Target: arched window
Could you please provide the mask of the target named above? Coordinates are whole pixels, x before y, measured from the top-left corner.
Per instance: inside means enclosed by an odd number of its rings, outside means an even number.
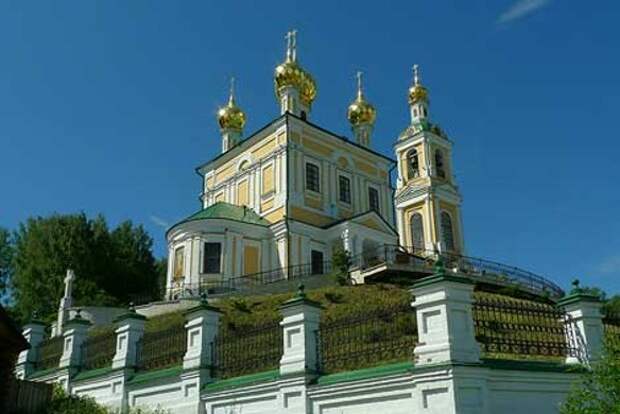
[[[238,171],[242,171],[247,169],[249,166],[251,161],[245,160],[239,164]]]
[[[417,151],[416,149],[412,149],[408,154],[407,157],[408,173],[408,177],[409,179],[414,178],[419,176],[419,160],[418,156]]]
[[[424,231],[423,224],[422,215],[418,213],[414,213],[411,219],[411,226],[412,242],[414,251],[424,250]]]
[[[446,175],[445,170],[444,163],[443,154],[441,150],[437,149],[435,152],[435,163],[436,175],[444,179]]]
[[[441,214],[441,227],[442,239],[444,246],[447,251],[455,251],[454,235],[452,221],[451,216],[447,212],[443,211]]]

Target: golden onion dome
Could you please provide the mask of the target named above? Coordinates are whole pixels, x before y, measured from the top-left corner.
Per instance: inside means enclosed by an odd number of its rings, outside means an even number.
[[[246,115],[236,104],[234,98],[234,79],[231,79],[231,87],[229,99],[227,104],[219,109],[217,113],[217,117],[218,123],[221,129],[228,129],[238,131],[240,132],[243,128],[246,122]]]
[[[317,91],[316,84],[312,76],[294,61],[286,61],[276,67],[274,76],[275,88],[277,97],[280,98],[280,91],[286,87],[293,87],[299,91],[300,99],[305,105],[310,106],[316,97]]]
[[[358,84],[357,98],[348,106],[347,117],[352,126],[355,126],[363,124],[374,124],[376,117],[376,110],[365,98],[363,94],[361,79],[362,73],[358,72],[357,76]]]
[[[310,74],[306,71],[297,63],[296,54],[296,31],[287,32],[287,45],[286,60],[275,68],[274,77],[274,83],[276,96],[280,99],[282,89],[288,87],[292,87],[298,90],[301,102],[305,105],[309,107],[316,98],[317,90],[316,83]]]
[[[413,104],[419,101],[428,101],[428,90],[420,83],[419,78],[419,73],[418,69],[419,69],[418,65],[414,65],[413,69],[414,71],[414,83],[409,89],[408,98],[409,104]]]
[[[422,100],[427,101],[428,99],[428,91],[424,86],[417,84],[419,85],[414,85],[411,87],[409,89],[408,99],[410,104],[413,104],[417,102]]]

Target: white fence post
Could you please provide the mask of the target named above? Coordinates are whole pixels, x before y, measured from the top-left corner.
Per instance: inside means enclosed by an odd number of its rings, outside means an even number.
[[[82,352],[82,345],[86,338],[88,329],[92,325],[89,321],[80,317],[80,311],[78,310],[74,318],[65,323],[63,335],[64,339],[63,344],[63,352],[59,363],[59,367],[73,369],[78,368],[81,364]]]
[[[137,347],[138,341],[142,338],[144,330],[144,325],[146,318],[142,315],[136,313],[132,306],[128,312],[121,315],[114,320],[117,326],[116,332],[116,351],[112,361],[112,368],[133,368],[137,363]]]
[[[30,348],[21,352],[18,357],[15,372],[18,379],[23,379],[29,375],[34,371],[34,367],[38,357],[39,345],[45,338],[45,323],[37,320],[33,320],[24,326],[22,332],[23,335],[30,345]]]
[[[202,299],[198,305],[184,312],[186,320],[187,349],[183,359],[183,373],[181,374],[183,402],[182,406],[185,412],[201,412],[202,403],[200,399],[200,391],[203,385],[211,380],[211,368],[214,363],[212,348],[219,328],[221,313],[218,309],[208,304],[206,294],[203,294]]]
[[[579,283],[577,280],[572,283],[575,287],[568,296],[566,296],[557,302],[558,307],[563,308],[569,317],[566,328],[569,342],[576,355],[568,355],[566,363],[584,363],[595,362],[600,358],[603,347],[604,328],[603,323],[603,316],[601,312],[602,303],[598,297],[587,294],[579,287]]]
[[[438,261],[435,274],[417,281],[413,286],[411,291],[415,299],[412,304],[416,309],[416,315],[418,330],[418,343],[414,351],[417,366],[427,365],[448,362],[455,362],[476,363],[480,362],[480,347],[475,338],[472,309],[474,283],[470,279],[456,275],[447,275],[442,263]]]
[[[297,373],[317,373],[319,368],[319,361],[317,353],[317,335],[320,321],[321,307],[319,303],[309,300],[304,292],[304,288],[301,284],[299,290],[295,297],[280,306],[280,310],[282,317],[281,325],[283,329],[283,353],[280,363],[280,374],[285,375]]]

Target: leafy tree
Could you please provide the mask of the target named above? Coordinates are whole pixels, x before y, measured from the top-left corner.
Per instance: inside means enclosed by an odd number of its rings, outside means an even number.
[[[10,232],[4,228],[0,228],[0,303],[3,302],[2,298],[6,298],[9,283],[13,267],[13,260],[14,249]]]
[[[146,293],[155,296],[158,290],[155,260],[151,251],[153,242],[142,226],[135,226],[129,221],[122,223],[110,232],[104,217],[98,216],[91,221],[82,213],[78,214],[31,218],[21,225],[15,235],[14,271],[12,282],[16,310],[22,319],[27,319],[36,310],[41,317],[52,317],[63,294],[66,270],[72,267],[77,277],[74,286],[73,295],[78,305],[106,305],[127,303],[132,295]]]
[[[332,268],[337,280],[340,285],[346,285],[351,283],[349,271],[351,264],[351,260],[350,255],[344,248],[341,244],[337,244],[334,248],[332,255]]]
[[[614,339],[611,336],[606,339],[604,352],[600,360],[593,366],[592,370],[585,373],[579,384],[573,389],[561,410],[562,414],[598,414],[602,413],[611,414],[620,414],[620,340]]]
[[[607,313],[615,315],[620,315],[620,295],[614,295],[606,301],[604,305],[603,304],[603,309],[604,313]]]
[[[111,414],[111,411],[104,407],[96,403],[95,399],[88,397],[82,397],[68,394],[59,386],[55,384],[51,401],[42,409],[38,411],[38,414]]]
[[[158,277],[159,297],[163,297],[165,294],[167,277],[168,261],[166,257],[161,257],[163,258],[158,259],[155,264]]]

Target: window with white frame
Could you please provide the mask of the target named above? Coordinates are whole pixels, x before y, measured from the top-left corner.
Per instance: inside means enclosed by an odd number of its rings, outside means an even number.
[[[414,213],[411,218],[411,225],[412,243],[414,251],[419,251],[424,249],[424,234],[423,219],[421,213]]]
[[[418,154],[415,148],[408,152],[407,157],[408,174],[408,178],[411,179],[419,176],[419,159]]]
[[[204,242],[203,259],[203,273],[221,273],[221,243],[215,242]]]
[[[447,251],[455,251],[455,247],[453,226],[452,219],[449,213],[442,211],[441,216],[441,226],[442,240]]]
[[[343,175],[339,175],[339,201],[347,204],[351,204],[351,180],[347,177]]]
[[[435,152],[435,163],[436,175],[441,178],[445,178],[446,176],[443,152],[439,149],[438,148]]]
[[[306,189],[315,192],[320,193],[320,171],[319,166],[311,162],[306,162]]]
[[[373,187],[369,187],[368,190],[368,201],[370,210],[374,211],[380,214],[380,200],[379,193],[377,189]]]

